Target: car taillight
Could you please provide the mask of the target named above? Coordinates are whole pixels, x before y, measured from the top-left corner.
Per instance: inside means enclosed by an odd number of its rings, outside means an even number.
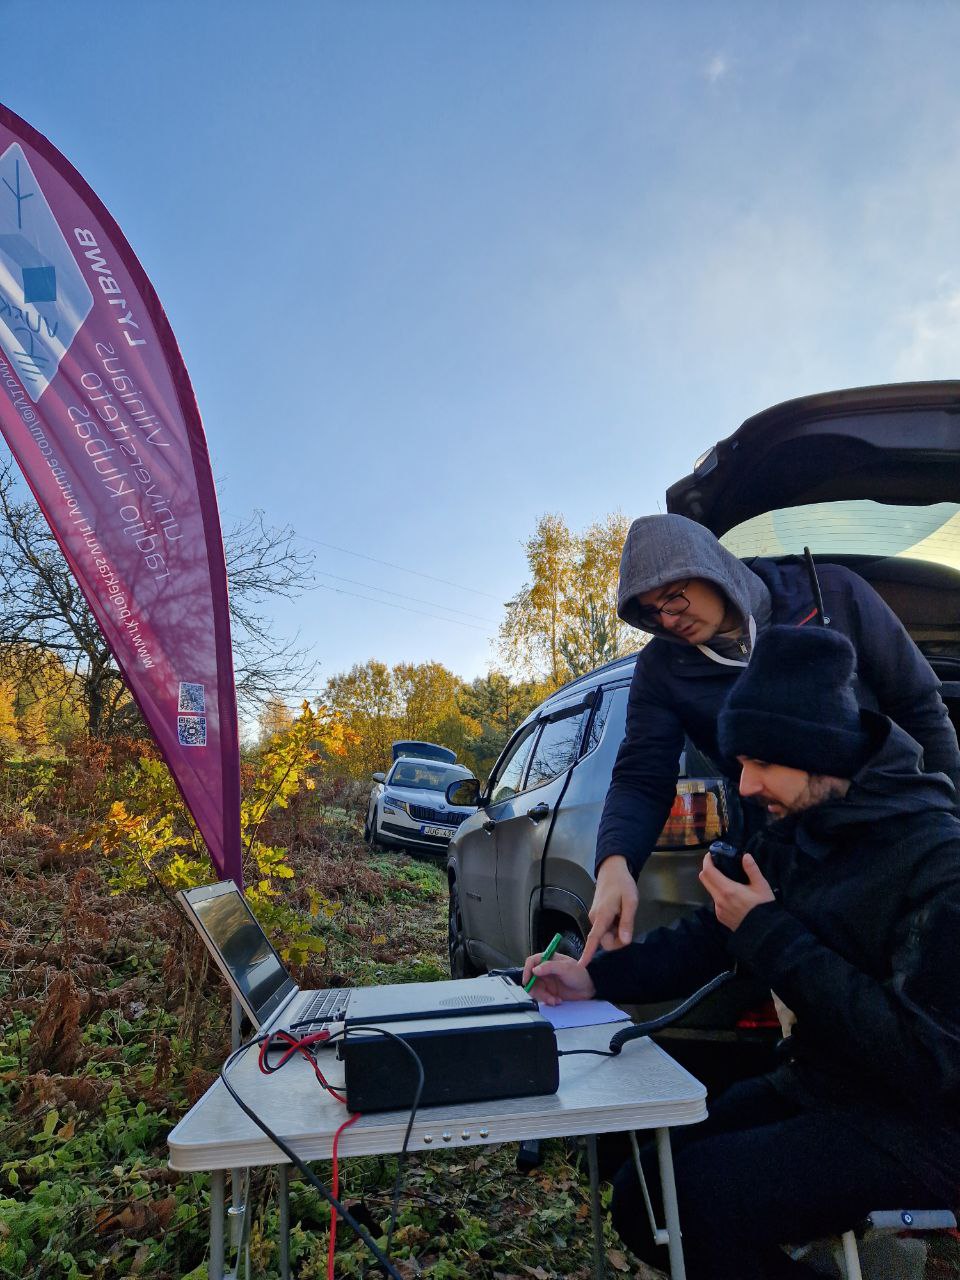
[[[678,782],[677,791],[670,814],[657,841],[656,849],[679,849],[706,844],[725,835],[727,826],[726,798],[722,782],[718,779],[683,779]]]
[[[779,1029],[780,1024],[775,1005],[773,999],[769,999],[762,1004],[746,1011],[737,1019],[736,1027],[740,1029],[763,1029],[774,1028]]]

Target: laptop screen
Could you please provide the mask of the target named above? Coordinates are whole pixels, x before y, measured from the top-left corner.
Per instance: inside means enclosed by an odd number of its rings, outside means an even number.
[[[241,894],[230,881],[202,890],[195,890],[183,895],[196,919],[232,978],[242,1002],[259,1023],[269,1008],[277,1006],[275,998],[282,988],[292,989],[293,984],[281,960],[267,939]]]

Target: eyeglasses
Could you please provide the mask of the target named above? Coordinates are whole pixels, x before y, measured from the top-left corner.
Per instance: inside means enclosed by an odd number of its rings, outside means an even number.
[[[642,605],[637,607],[637,620],[642,626],[655,627],[660,623],[660,615],[675,616],[683,614],[690,606],[690,601],[684,593],[689,583],[688,579],[678,590],[667,596],[661,605]]]

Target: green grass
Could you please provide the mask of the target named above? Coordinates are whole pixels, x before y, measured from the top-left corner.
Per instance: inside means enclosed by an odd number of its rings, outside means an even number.
[[[177,1175],[166,1168],[168,1131],[209,1084],[229,1047],[225,991],[195,936],[158,888],[113,895],[96,868],[56,870],[26,843],[16,848],[9,842],[0,848],[5,887],[0,950],[0,1272],[1,1280],[110,1280],[119,1276],[147,1276],[162,1280],[204,1280],[209,1186],[203,1175]],[[416,1154],[406,1168],[393,1251],[402,1274],[434,1280],[586,1280],[591,1274],[591,1238],[586,1182],[559,1141],[545,1144],[546,1162],[529,1176],[517,1172],[514,1146]],[[290,855],[297,877],[287,883],[288,902],[309,917],[311,896],[327,906],[309,920],[326,946],[296,974],[306,986],[446,978],[446,878],[442,865],[387,853],[372,856],[359,839],[356,819],[328,813],[324,839]],[[292,1253],[297,1280],[322,1280],[326,1273],[327,1205],[312,1188],[292,1181]],[[344,1161],[340,1196],[382,1238],[398,1163],[393,1158]],[[269,1280],[278,1277],[276,1175],[256,1169],[252,1181],[251,1274]],[[364,1275],[366,1252],[340,1225],[336,1271],[339,1278]],[[930,1255],[929,1280],[960,1276],[957,1241],[941,1236]],[[611,1271],[642,1276],[607,1228]],[[318,1177],[330,1178],[329,1164],[317,1163]]]

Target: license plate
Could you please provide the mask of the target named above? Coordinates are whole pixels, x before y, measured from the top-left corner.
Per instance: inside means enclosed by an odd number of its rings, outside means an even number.
[[[424,835],[441,838],[450,839],[454,833],[454,828],[425,825],[421,825],[421,831]]]

